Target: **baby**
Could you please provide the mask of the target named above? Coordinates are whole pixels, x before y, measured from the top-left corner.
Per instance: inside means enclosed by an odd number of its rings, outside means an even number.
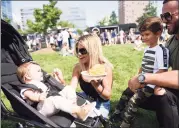
[[[17,70],[17,74],[20,80],[24,83],[28,85],[29,84],[33,85],[32,84],[38,88],[38,90],[31,88],[27,86],[27,87],[22,88],[20,94],[22,98],[28,102],[32,103],[34,102],[38,102],[37,109],[41,114],[48,117],[49,116],[51,116],[59,112],[60,110],[66,112],[70,114],[76,118],[78,118],[84,121],[88,116],[95,106],[97,104],[93,103],[86,104],[82,106],[78,106],[76,103],[77,98],[75,90],[70,86],[65,86],[63,90],[58,92],[57,91],[57,95],[49,96],[48,95],[49,92],[52,91],[50,87],[49,89],[45,84],[41,82],[43,79],[43,75],[40,66],[36,63],[32,62],[28,62],[19,66]]]

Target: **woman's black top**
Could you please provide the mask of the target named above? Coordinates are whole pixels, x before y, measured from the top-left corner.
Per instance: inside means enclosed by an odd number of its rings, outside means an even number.
[[[88,96],[96,101],[97,99],[102,102],[105,102],[109,100],[105,100],[100,97],[98,93],[95,89],[91,84],[92,83],[85,82],[82,78],[80,74],[79,83],[81,88],[86,94]]]

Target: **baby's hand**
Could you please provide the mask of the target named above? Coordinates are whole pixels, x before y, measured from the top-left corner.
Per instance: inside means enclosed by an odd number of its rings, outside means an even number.
[[[54,76],[56,80],[63,84],[65,83],[64,80],[63,75],[61,70],[57,68],[55,68],[53,72],[53,76]]]
[[[39,101],[42,101],[46,99],[47,95],[47,93],[43,92],[45,93],[40,93],[39,97]]]
[[[63,78],[63,75],[61,70],[57,68],[55,68],[53,72],[53,74],[54,74],[60,77],[61,78]]]

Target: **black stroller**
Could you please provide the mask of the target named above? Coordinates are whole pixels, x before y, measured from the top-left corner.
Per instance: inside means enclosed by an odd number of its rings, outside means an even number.
[[[20,88],[18,87],[24,86],[19,80],[17,77],[16,72],[17,66],[25,62],[32,61],[32,58],[27,50],[27,48],[26,44],[18,32],[9,24],[2,20],[1,21],[1,38],[2,36],[1,45],[1,89],[9,101],[14,111],[14,112],[9,111],[1,99],[1,119],[4,120],[11,120],[17,122],[17,126],[21,128],[28,127],[42,127],[40,128],[49,127],[75,127],[73,126],[80,127],[100,127],[103,125],[104,127],[108,127],[108,123],[105,121],[101,115],[92,118],[88,117],[86,121],[83,122],[76,119],[69,114],[61,111],[57,114],[48,118],[42,115],[35,109],[36,105],[35,104],[30,106],[30,105],[25,102],[20,96]],[[55,88],[59,90],[63,90],[63,86],[58,83],[54,78],[49,75],[44,71],[43,70],[44,79],[44,83],[54,87]],[[86,100],[78,94],[78,99],[77,104],[82,104],[87,101]]]

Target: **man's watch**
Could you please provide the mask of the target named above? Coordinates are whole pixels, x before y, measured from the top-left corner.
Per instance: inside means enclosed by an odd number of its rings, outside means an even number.
[[[144,83],[145,79],[145,73],[142,73],[138,75],[138,80],[140,84],[144,84],[145,82]]]

